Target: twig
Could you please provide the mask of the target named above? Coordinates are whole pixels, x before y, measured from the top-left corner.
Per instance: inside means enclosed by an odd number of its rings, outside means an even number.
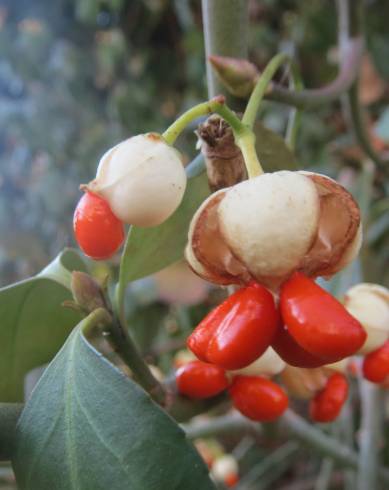
[[[207,61],[211,55],[229,56],[246,59],[248,54],[248,0],[202,0],[202,9],[206,55]],[[240,108],[242,102],[238,99],[231,97],[226,91],[208,61],[207,63],[207,76],[208,94],[210,98],[220,94],[226,95],[228,104],[235,108]]]
[[[215,435],[229,435],[236,432],[240,434],[242,433],[252,433],[259,436],[262,432],[261,426],[244,418],[235,412],[234,414],[222,416],[208,420],[189,424],[183,426],[189,439],[204,438],[211,437]]]
[[[322,461],[319,474],[317,479],[315,483],[314,490],[328,490],[330,485],[333,471],[334,467],[334,459],[326,457]]]
[[[349,398],[343,408],[340,416],[339,425],[340,432],[339,435],[341,440],[350,447],[353,448],[353,438],[354,434],[353,415],[352,407],[353,395],[353,391],[351,388]],[[349,469],[343,470],[344,480],[344,490],[355,490],[355,472]]]
[[[380,388],[365,380],[360,380],[360,387],[361,408],[362,412],[361,425],[359,437],[359,462],[356,489],[359,490],[373,489],[377,488],[377,472],[379,461],[381,430],[380,430],[382,419],[382,396]]]
[[[287,104],[300,109],[313,109],[336,100],[349,89],[356,80],[363,52],[363,40],[360,36],[350,39],[344,49],[340,62],[340,66],[338,75],[334,81],[324,87],[316,89],[307,89],[299,91],[291,90],[280,86],[276,84],[271,85],[266,95],[266,99]]]
[[[355,138],[364,152],[376,165],[380,169],[386,172],[388,171],[389,160],[382,158],[374,148],[371,142],[367,127],[363,110],[359,102],[358,89],[358,77],[356,76],[345,96],[344,101],[344,111]],[[338,11],[339,15],[339,51],[342,59],[347,56],[347,47],[350,36],[359,36],[362,40],[363,28],[362,30],[363,16],[363,0],[357,0],[349,1],[345,0],[337,0]]]
[[[294,457],[299,449],[299,444],[295,441],[290,441],[277,448],[270,454],[261,460],[261,462],[254,466],[241,480],[237,490],[250,490],[255,488],[257,490],[267,488],[269,484],[281,476],[290,464],[290,460]]]
[[[310,424],[301,417],[290,410],[288,410],[281,418],[279,424],[281,430],[285,430],[288,434],[300,440],[319,453],[326,456],[333,458],[338,464],[355,469],[358,467],[358,457],[357,453],[333,438],[327,435],[318,428]],[[184,426],[187,432],[189,438],[193,439],[197,437],[209,437],[221,434],[228,434],[232,431],[247,431],[257,433],[259,429],[260,425],[252,422],[241,416],[234,414],[216,418],[193,425],[188,425]],[[389,470],[384,468],[378,468],[378,477],[385,483],[389,483]]]

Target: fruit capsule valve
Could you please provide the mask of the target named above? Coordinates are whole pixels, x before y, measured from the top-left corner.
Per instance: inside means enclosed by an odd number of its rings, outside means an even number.
[[[124,223],[144,227],[156,226],[167,220],[177,208],[181,202],[186,188],[186,176],[180,153],[166,142],[161,135],[153,132],[132,137],[120,143],[109,150],[102,157],[98,166],[95,179],[85,186],[89,190],[102,197],[107,201],[113,213]]]

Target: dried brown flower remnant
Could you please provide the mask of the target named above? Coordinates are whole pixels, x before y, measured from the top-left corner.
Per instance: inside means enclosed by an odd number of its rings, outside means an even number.
[[[203,124],[199,125],[197,133],[201,146],[201,151],[205,159],[209,185],[212,191],[216,191],[233,185],[247,178],[247,173],[242,154],[240,150],[235,144],[234,137],[231,127],[218,115],[211,115]]]

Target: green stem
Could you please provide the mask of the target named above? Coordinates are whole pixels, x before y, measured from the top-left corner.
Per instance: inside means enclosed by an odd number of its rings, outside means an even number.
[[[286,140],[289,147],[294,151],[296,146],[298,132],[300,128],[301,122],[301,112],[296,108],[292,108],[288,121],[287,129],[286,134]],[[293,62],[291,62],[291,81],[290,86],[294,91],[298,92],[303,89],[303,82],[299,71],[297,65]]]
[[[129,333],[124,305],[126,282],[123,267],[120,267],[119,280],[115,290],[114,305],[113,309],[115,314],[111,327],[109,331],[110,335],[108,339],[115,350],[132,371],[135,378],[139,383],[159,404],[165,404],[165,391],[162,386],[154,376],[145,362],[142,357]]]
[[[109,330],[110,335],[108,339],[115,350],[131,370],[136,380],[150,395],[156,402],[163,405],[165,402],[165,392],[162,386],[153,375],[145,362],[141,356],[135,344],[128,331],[127,325],[122,323],[116,318],[114,318]]]
[[[248,7],[248,0],[202,0],[202,13],[205,45],[206,59],[208,60],[210,56],[215,55],[247,59],[248,53],[248,26],[249,22]],[[237,109],[242,108],[242,101],[229,95],[209,62],[207,60],[207,75],[208,97],[211,98],[219,94],[223,94],[227,97],[227,101],[229,105]]]
[[[242,122],[247,126],[252,129],[255,122],[259,106],[266,93],[268,86],[275,74],[282,64],[289,60],[288,55],[281,53],[277,55],[270,61],[261,75],[251,95],[242,119]]]
[[[257,464],[253,466],[247,474],[243,476],[239,482],[238,490],[264,490],[265,488],[269,488],[270,484],[280,477],[283,472],[287,469],[295,458],[300,446],[296,441],[289,441],[281,446],[265,457]]]
[[[213,113],[217,113],[231,126],[237,146],[241,149],[246,167],[250,178],[254,177],[264,172],[258,159],[255,147],[255,137],[251,129],[241,122],[234,112],[225,105],[223,97],[217,97],[207,102],[201,103],[188,110],[182,115],[163,133],[163,137],[168,144],[172,145],[184,129],[194,120],[200,117]]]
[[[263,169],[259,161],[256,150],[255,145],[255,137],[254,133],[250,130],[246,130],[244,133],[236,138],[236,144],[240,149],[242,153],[243,157],[247,170],[249,178],[255,177],[263,173]]]
[[[200,117],[215,113],[219,114],[231,127],[236,135],[244,131],[244,127],[238,117],[224,104],[224,97],[221,96],[199,104],[193,107],[180,116],[177,120],[173,122],[169,128],[163,133],[163,137],[169,145],[173,145],[178,137],[187,126],[194,120]]]

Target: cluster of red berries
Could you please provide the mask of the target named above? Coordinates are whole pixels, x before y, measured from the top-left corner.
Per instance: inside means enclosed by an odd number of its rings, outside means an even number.
[[[199,360],[189,363],[178,370],[176,376],[178,389],[181,393],[193,398],[204,398],[217,395],[227,388],[235,408],[250,419],[258,421],[268,421],[276,419],[287,409],[288,397],[280,386],[263,376],[247,376],[228,371],[238,370],[247,366],[258,359],[270,345],[285,362],[293,366],[308,368],[323,366],[340,360],[357,352],[366,341],[366,334],[360,323],[348,313],[342,304],[304,274],[296,272],[281,286],[278,309],[271,293],[263,286],[254,282],[236,292],[207,315],[188,338],[187,345]],[[324,389],[317,393],[310,404],[310,415],[315,421],[328,422],[337,417],[347,397],[348,387],[346,378],[340,372],[330,376]]]

